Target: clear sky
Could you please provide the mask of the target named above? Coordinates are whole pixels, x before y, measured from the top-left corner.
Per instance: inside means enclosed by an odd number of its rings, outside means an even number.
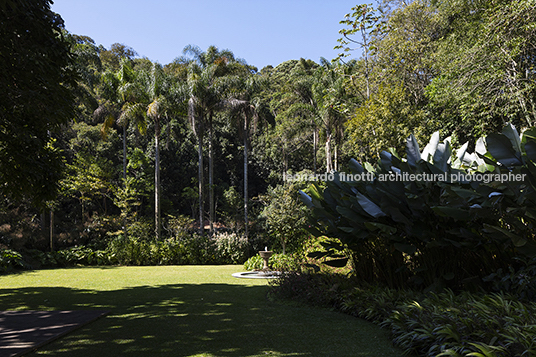
[[[174,0],[55,0],[51,9],[61,15],[69,32],[93,38],[97,45],[101,44],[107,48],[112,44],[118,42],[132,47],[142,57],[164,64],[170,63],[177,57],[182,55],[183,48],[189,44],[196,45],[205,50],[211,45],[230,50],[238,57],[259,68],[269,65],[275,66],[286,60],[304,58],[318,62],[321,56],[330,60],[337,56],[337,51],[333,49],[339,36],[338,32],[342,27],[339,23],[355,4],[368,2],[360,0]]]

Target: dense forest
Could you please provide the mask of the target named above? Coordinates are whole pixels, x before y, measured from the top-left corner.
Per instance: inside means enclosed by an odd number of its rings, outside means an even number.
[[[0,177],[2,181],[0,209],[0,244],[5,248],[51,250],[84,245],[104,250],[116,237],[163,241],[182,230],[210,236],[216,231],[224,231],[280,250],[299,237],[308,236],[302,228],[305,207],[299,203],[297,190],[307,187],[305,182],[285,182],[283,177],[301,172],[312,174],[347,170],[351,157],[360,162],[377,160],[380,151],[390,148],[404,154],[406,140],[411,133],[422,146],[436,130],[444,137],[450,136],[453,147],[468,142],[473,145],[480,136],[499,131],[509,122],[519,129],[533,126],[536,118],[535,56],[536,36],[534,4],[530,0],[417,1],[386,1],[374,5],[358,5],[341,17],[340,57],[330,60],[293,59],[260,69],[235,56],[230,49],[186,47],[172,63],[160,64],[138,56],[135,49],[119,42],[106,49],[87,36],[66,32],[59,14],[53,14],[42,0],[43,12],[11,8],[12,0],[3,5],[1,31],[2,71],[2,120],[0,124]],[[30,82],[39,76],[41,83]]]

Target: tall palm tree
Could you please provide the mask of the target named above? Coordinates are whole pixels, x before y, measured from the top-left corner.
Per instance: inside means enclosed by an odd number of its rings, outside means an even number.
[[[172,96],[178,93],[172,85],[170,78],[164,72],[161,65],[157,63],[153,63],[149,71],[142,72],[145,84],[147,104],[146,109],[147,117],[153,121],[155,132],[155,189],[155,232],[157,241],[161,236],[161,198],[162,192],[160,176],[160,138],[163,121],[167,121],[177,108],[178,100]]]
[[[193,56],[192,60],[181,58],[176,60],[189,64],[187,90],[189,94],[188,107],[188,116],[193,130],[198,140],[199,172],[199,201],[200,233],[204,234],[204,210],[203,183],[204,179],[203,168],[203,147],[206,127],[208,129],[209,169],[209,211],[210,231],[213,232],[214,212],[213,153],[212,147],[213,135],[212,121],[216,112],[221,109],[223,94],[227,85],[226,76],[233,73],[244,72],[249,69],[243,60],[236,59],[231,51],[227,50],[220,51],[216,47],[210,46],[205,53],[195,46],[187,46],[183,52]]]
[[[344,125],[346,118],[342,104],[343,100],[347,97],[344,86],[344,79],[337,72],[330,62],[322,58],[321,65],[313,71],[306,68],[295,72],[291,87],[298,99],[295,103],[288,108],[284,115],[288,116],[301,115],[311,118],[311,126],[313,130],[313,147],[314,153],[313,171],[316,172],[316,153],[320,131],[325,137],[326,165],[326,171],[337,170],[338,162],[338,149],[342,141]],[[299,63],[304,67],[302,61]]]
[[[132,122],[136,124],[140,133],[144,133],[146,129],[146,123],[144,119],[144,105],[138,101],[143,95],[143,90],[137,81],[136,74],[132,68],[130,59],[123,58],[120,64],[120,68],[117,72],[107,71],[103,73],[101,77],[102,87],[102,97],[105,99],[93,113],[94,117],[103,121],[102,130],[103,137],[107,137],[109,130],[117,123],[122,129],[123,157],[123,179],[126,180],[127,160],[127,142],[126,133],[128,125]]]
[[[236,77],[234,85],[234,89],[230,94],[230,98],[225,103],[231,114],[230,118],[238,128],[243,141],[244,151],[244,210],[245,232],[245,237],[248,238],[248,152],[250,145],[250,136],[252,131],[256,130],[258,123],[261,120],[274,124],[273,117],[268,108],[259,95],[268,84],[266,80],[256,75],[251,75],[247,77]]]
[[[338,151],[343,139],[344,129],[344,123],[347,118],[342,102],[347,97],[344,85],[344,81],[343,77],[339,75],[328,61],[324,60],[322,62],[323,66],[318,69],[315,74],[315,81],[312,87],[312,91],[318,115],[319,116],[323,131],[326,137],[325,147],[326,153],[326,171],[338,170]]]

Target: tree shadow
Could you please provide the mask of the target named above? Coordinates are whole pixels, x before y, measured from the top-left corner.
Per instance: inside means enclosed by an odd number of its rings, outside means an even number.
[[[358,319],[324,310],[292,306],[271,302],[266,299],[267,286],[256,286],[221,284],[174,284],[157,286],[139,286],[107,291],[83,290],[60,287],[34,287],[11,289],[0,289],[0,308],[7,310],[21,309],[40,310],[80,310],[95,309],[112,311],[108,316],[92,323],[42,348],[31,355],[42,353],[53,356],[151,356],[162,355],[185,356],[254,356],[258,355],[307,356],[401,356],[401,351],[391,347],[386,332],[373,325]]]

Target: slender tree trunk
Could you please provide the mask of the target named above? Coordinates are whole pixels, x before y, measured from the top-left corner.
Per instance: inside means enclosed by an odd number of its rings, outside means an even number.
[[[54,244],[53,240],[54,230],[54,212],[51,208],[50,213],[50,250],[53,251],[54,251]]]
[[[126,136],[126,125],[124,125],[123,128],[123,178],[126,182],[127,161],[127,157]]]
[[[203,171],[203,134],[199,132],[198,137],[198,159],[199,163],[198,174],[198,185],[199,203],[200,235],[203,236],[204,234],[204,220],[203,207],[204,203],[203,194],[203,182],[204,178]]]
[[[244,216],[245,236],[248,240],[248,228],[249,224],[248,219],[248,136],[247,123],[247,119],[244,119]]]
[[[328,133],[325,145],[326,157],[326,172],[328,172],[332,171],[333,167],[332,168],[331,145],[331,134]]]
[[[317,165],[316,161],[316,157],[318,141],[318,136],[317,129],[315,126],[313,133],[313,174],[316,175]]]
[[[285,146],[283,146],[283,158],[284,162],[283,175],[284,178],[288,171],[288,160],[285,148]],[[284,184],[288,183],[287,182],[285,179]]]
[[[338,171],[338,146],[335,142],[334,149],[334,170],[337,171]]]
[[[211,111],[209,114],[209,215],[210,233],[212,236],[214,228],[213,226],[214,216],[214,194],[213,171],[213,127],[212,122],[213,116]]]
[[[160,241],[161,233],[161,194],[160,171],[160,160],[159,149],[160,127],[160,121],[158,117],[155,121],[155,227],[156,239]]]

